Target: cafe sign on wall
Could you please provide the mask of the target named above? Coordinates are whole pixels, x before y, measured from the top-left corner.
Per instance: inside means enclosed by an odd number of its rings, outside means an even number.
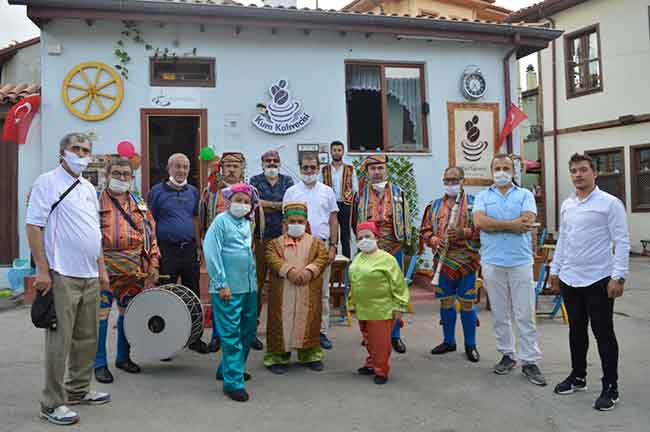
[[[282,79],[268,89],[272,100],[268,104],[258,103],[257,105],[258,113],[252,121],[255,127],[267,133],[278,135],[286,135],[294,133],[306,127],[311,122],[311,116],[304,112],[301,103],[293,99],[289,90],[287,80]]]

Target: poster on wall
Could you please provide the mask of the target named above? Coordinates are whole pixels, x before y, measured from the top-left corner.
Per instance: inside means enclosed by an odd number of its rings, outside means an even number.
[[[294,133],[306,127],[311,122],[311,116],[304,111],[301,103],[292,97],[287,80],[281,79],[269,88],[270,102],[266,103],[258,103],[256,107],[259,112],[252,121],[253,125],[259,129],[267,133],[277,135],[286,135]]]
[[[495,152],[499,128],[499,103],[463,103],[447,102],[448,116],[448,141],[449,165],[461,166],[465,172],[465,185],[492,185],[492,176],[490,170],[490,164]]]

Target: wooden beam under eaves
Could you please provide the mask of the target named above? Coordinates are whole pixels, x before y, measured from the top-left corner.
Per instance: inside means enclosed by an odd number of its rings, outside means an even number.
[[[242,30],[242,27],[239,25],[237,25],[234,27],[233,34],[236,36],[240,34]]]

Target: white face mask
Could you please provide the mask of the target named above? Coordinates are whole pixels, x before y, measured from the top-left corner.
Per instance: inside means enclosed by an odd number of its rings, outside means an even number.
[[[264,168],[264,175],[268,178],[277,178],[279,173],[279,168],[267,167],[268,168]]]
[[[80,175],[86,168],[90,162],[90,157],[80,157],[76,154],[68,150],[64,150],[64,155],[63,159],[64,159],[69,169],[76,175]]]
[[[301,174],[301,179],[305,184],[310,185],[316,183],[318,176],[315,174],[308,175],[306,174]]]
[[[187,180],[186,178],[183,182],[179,183],[175,180],[173,176],[170,176],[169,178],[169,182],[175,186],[179,188],[183,187],[187,184]]]
[[[380,181],[382,182],[374,183],[372,185],[373,189],[374,189],[378,192],[380,192],[384,190],[386,186],[387,182],[388,181]]]
[[[131,185],[130,182],[126,182],[118,179],[112,178],[109,181],[109,188],[111,191],[119,194],[127,192],[130,188]]]
[[[456,184],[458,185],[444,185],[444,191],[446,195],[452,197],[456,197],[460,191],[460,184]]]
[[[302,224],[288,224],[287,229],[287,233],[290,237],[294,238],[298,238],[302,236],[305,232],[306,226]]]
[[[498,171],[493,175],[494,183],[498,186],[504,186],[512,182],[512,176],[513,175],[508,172],[504,171]]]
[[[377,243],[377,240],[375,239],[364,238],[357,242],[357,246],[362,252],[367,253],[371,253],[378,249]]]
[[[237,203],[231,203],[229,210],[232,215],[236,218],[240,218],[245,216],[250,213],[251,209],[251,205],[249,204]]]

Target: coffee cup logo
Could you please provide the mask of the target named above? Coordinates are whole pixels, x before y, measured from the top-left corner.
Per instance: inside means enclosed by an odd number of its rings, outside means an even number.
[[[271,98],[271,102],[267,105],[260,103],[257,104],[258,115],[253,119],[253,124],[261,130],[268,133],[284,135],[294,133],[303,128],[310,122],[311,116],[303,111],[301,104],[293,99],[289,90],[287,80],[282,79],[270,87],[269,91]]]
[[[480,160],[482,155],[488,148],[488,142],[485,140],[480,140],[481,133],[478,126],[479,120],[479,116],[475,115],[465,123],[465,138],[460,142],[464,159],[470,162],[476,162]]]

